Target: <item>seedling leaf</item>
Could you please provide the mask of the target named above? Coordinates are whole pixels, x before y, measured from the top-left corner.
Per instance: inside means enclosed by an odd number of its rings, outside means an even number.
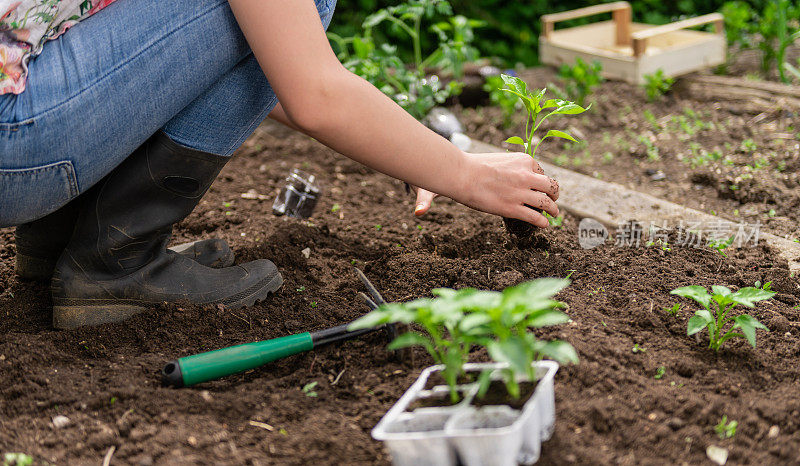
[[[703,287],[695,285],[691,286],[682,287],[669,292],[672,294],[692,299],[704,307],[709,308],[711,297]]]
[[[687,335],[692,335],[699,332],[705,328],[710,324],[714,322],[714,320],[710,312],[704,309],[696,311],[695,315],[690,318],[688,322]]]
[[[506,143],[522,145],[525,145],[525,141],[521,138],[517,136],[512,136],[505,141]]]
[[[546,139],[550,137],[556,137],[566,139],[575,142],[577,142],[577,140],[567,133],[559,130],[549,130],[545,136],[542,140]]]

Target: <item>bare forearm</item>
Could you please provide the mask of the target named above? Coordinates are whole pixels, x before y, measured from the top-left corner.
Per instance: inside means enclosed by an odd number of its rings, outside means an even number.
[[[331,91],[325,101],[321,102],[320,109],[324,116],[312,128],[306,128],[308,134],[337,151],[380,172],[452,198],[464,193],[463,169],[468,160],[464,153],[449,142],[421,124],[385,95],[360,77],[343,70],[336,78],[331,80]]]

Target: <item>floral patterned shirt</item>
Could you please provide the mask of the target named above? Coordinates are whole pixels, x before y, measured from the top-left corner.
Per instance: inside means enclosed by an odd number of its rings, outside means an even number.
[[[28,73],[27,64],[30,58],[40,53],[45,42],[58,37],[74,24],[104,8],[116,0],[0,0],[0,94],[19,94],[24,91],[26,78]]]

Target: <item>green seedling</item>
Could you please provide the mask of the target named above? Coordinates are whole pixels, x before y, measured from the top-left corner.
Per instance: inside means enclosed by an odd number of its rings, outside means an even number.
[[[735,236],[732,236],[726,239],[709,239],[707,244],[709,248],[717,251],[722,257],[727,257],[725,250],[731,246],[735,239]]]
[[[299,286],[301,287],[296,288],[296,292],[301,292],[305,291],[306,287],[303,285]]]
[[[642,347],[637,343],[636,343],[632,349],[632,353],[636,354],[639,353],[643,353],[647,351],[646,349]]]
[[[677,316],[678,312],[680,311],[682,307],[682,303],[676,303],[670,308],[665,308],[665,311],[673,316]]]
[[[761,281],[756,281],[754,285],[755,288],[757,288],[761,289],[765,291],[772,291],[771,286],[772,282],[767,282],[762,285]]]
[[[537,147],[545,140],[551,137],[561,138],[576,142],[577,140],[564,131],[551,129],[538,142],[534,142],[534,135],[543,122],[552,116],[559,115],[574,115],[582,113],[589,109],[569,101],[557,99],[544,100],[546,89],[529,91],[526,83],[518,77],[514,77],[503,74],[501,77],[506,85],[504,91],[516,96],[520,99],[528,114],[525,130],[525,138],[514,136],[506,140],[506,143],[522,145],[525,153],[535,158]]]
[[[311,309],[312,308],[316,308],[318,307],[318,303],[316,301],[312,301],[310,304]]]
[[[660,100],[663,95],[670,91],[675,81],[673,77],[667,77],[664,73],[662,69],[658,69],[654,74],[644,74],[645,82],[644,87],[648,101],[653,101]]]
[[[331,209],[331,213],[335,213],[341,210],[341,205],[337,204],[334,204]]]
[[[570,283],[566,279],[544,278],[507,288],[501,292],[476,290],[471,288],[457,290],[442,288],[433,290],[434,299],[423,298],[408,302],[385,304],[351,324],[349,330],[372,328],[389,323],[417,324],[423,330],[407,332],[397,337],[389,346],[389,350],[420,345],[430,354],[436,364],[443,364],[442,375],[450,389],[451,402],[458,402],[457,379],[464,374],[463,366],[469,359],[470,351],[473,346],[485,347],[489,355],[495,361],[509,364],[502,372],[509,395],[519,397],[518,377],[524,375],[535,381],[534,361],[546,357],[565,363],[579,361],[573,347],[564,341],[539,341],[529,329],[557,325],[568,321],[569,317],[558,309],[565,305],[551,298]],[[482,388],[488,383],[488,375],[481,375]]]
[[[736,434],[736,430],[738,426],[738,422],[734,420],[728,421],[727,415],[723,415],[722,419],[718,424],[713,427],[715,431],[719,437],[719,438],[723,440],[731,438]]]
[[[552,216],[546,212],[543,212],[543,214],[548,221],[549,225],[556,228],[560,228],[563,224],[564,216],[562,215],[555,217]]]
[[[562,65],[559,71],[559,76],[564,83],[566,95],[581,106],[585,106],[586,97],[590,95],[595,87],[599,86],[603,81],[601,74],[602,68],[602,64],[596,60],[591,63],[584,62],[581,58],[576,58],[575,64],[571,66],[567,64]]]
[[[638,136],[638,141],[645,146],[647,156],[649,161],[655,161],[660,159],[660,155],[658,147],[654,143],[647,135],[642,134]]]
[[[705,329],[709,332],[709,347],[718,351],[725,342],[732,338],[744,338],[751,346],[756,347],[756,329],[769,330],[753,316],[745,314],[730,316],[731,311],[739,304],[753,309],[756,302],[769,299],[775,296],[774,292],[752,287],[746,287],[734,292],[724,286],[716,285],[712,286],[712,294],[708,293],[704,287],[694,285],[679,288],[672,290],[671,294],[689,298],[701,305],[703,309],[697,311],[689,320],[687,328],[687,335],[693,335]]]
[[[375,227],[376,230],[378,231],[382,230],[383,226],[380,224],[376,224]]]
[[[659,380],[665,375],[666,371],[666,370],[665,366],[659,366],[657,370],[655,376],[654,374],[654,379]]]
[[[318,397],[318,393],[314,390],[318,384],[318,382],[314,381],[304,385],[301,389],[302,393],[306,395],[308,397]]]
[[[740,146],[741,150],[746,153],[750,153],[754,152],[757,148],[757,146],[753,139],[749,138],[744,140],[743,140]]]
[[[3,461],[2,466],[29,466],[33,464],[33,457],[24,453],[10,452],[12,453],[5,453],[3,456]]]
[[[652,127],[654,131],[661,131],[662,128],[655,116],[651,111],[647,109],[643,111],[643,115],[648,123]]]

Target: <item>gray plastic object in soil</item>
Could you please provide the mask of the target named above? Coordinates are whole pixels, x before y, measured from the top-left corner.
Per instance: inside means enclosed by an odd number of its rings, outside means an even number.
[[[427,367],[414,383],[387,413],[372,431],[372,437],[385,443],[396,466],[453,466],[457,464],[468,466],[511,466],[519,464],[531,465],[539,459],[542,441],[548,440],[552,434],[555,419],[554,376],[560,366],[555,361],[540,361],[535,363],[537,382],[534,392],[520,409],[514,409],[506,405],[473,406],[478,388],[477,382],[458,386],[463,399],[457,405],[444,407],[413,407],[414,402],[448,393],[448,387],[439,385],[426,389],[426,384],[431,375],[442,370],[443,366]],[[508,366],[501,363],[471,363],[464,366],[466,372],[493,370],[492,379],[500,380],[499,370]]]

